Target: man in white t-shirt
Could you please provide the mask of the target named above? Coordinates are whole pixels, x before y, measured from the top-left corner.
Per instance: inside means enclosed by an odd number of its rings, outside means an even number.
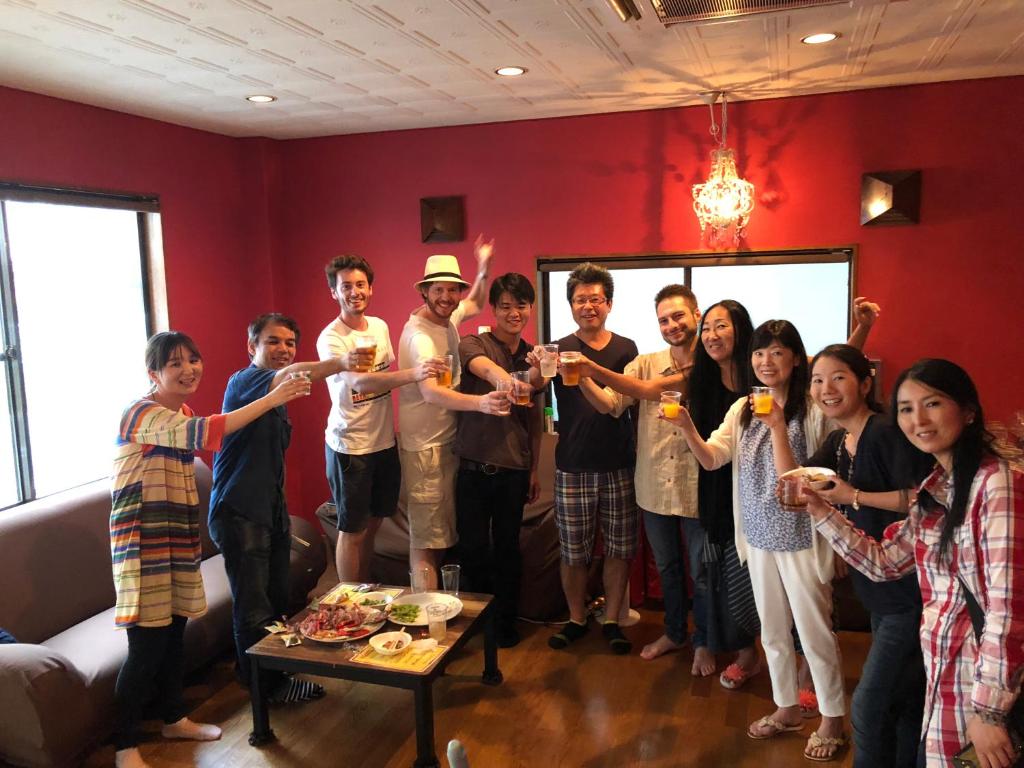
[[[457,259],[449,254],[428,257],[423,279],[415,284],[424,304],[412,313],[403,330],[399,346],[399,367],[411,368],[437,357],[451,356],[451,385],[443,385],[435,378],[421,379],[417,386],[403,388],[399,393],[400,451],[403,485],[402,492],[410,528],[410,565],[417,570],[429,567],[428,588],[436,588],[436,570],[444,550],[456,544],[455,507],[455,485],[459,461],[452,449],[456,434],[456,411],[479,411],[497,416],[508,416],[508,395],[494,391],[483,395],[469,395],[456,391],[461,379],[458,325],[479,313],[486,296],[486,277],[493,251],[493,242],[485,243],[479,236],[474,247],[479,269],[468,296],[460,300],[462,293],[471,286],[462,279]]]
[[[325,268],[330,294],[339,303],[340,315],[323,329],[316,343],[320,359],[348,358],[350,370],[326,378],[333,405],[328,417],[325,448],[327,475],[336,508],[339,534],[335,560],[341,581],[368,581],[375,535],[383,519],[392,515],[397,508],[401,474],[394,429],[390,390],[435,376],[441,367],[436,360],[426,359],[404,370],[388,371],[395,359],[385,321],[365,314],[372,292],[374,273],[369,264],[359,256],[345,255],[334,258]]]

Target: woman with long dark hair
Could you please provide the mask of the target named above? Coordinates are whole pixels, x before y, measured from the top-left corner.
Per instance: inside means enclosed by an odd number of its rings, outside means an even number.
[[[778,475],[802,462],[815,452],[828,431],[823,413],[807,400],[808,362],[800,334],[788,320],[770,320],[755,329],[750,344],[750,369],[761,385],[771,388],[773,398],[769,412],[755,416],[746,396],[733,403],[719,427],[704,441],[684,408],[675,422],[681,427],[692,452],[704,469],[713,470],[731,462],[735,543],[739,560],[748,565],[777,710],[750,724],[747,734],[752,739],[767,739],[787,731],[800,731],[803,726],[797,682],[797,655],[791,630],[796,626],[814,683],[822,718],[818,729],[812,733],[803,754],[811,760],[830,761],[846,743],[844,734],[845,699],[837,643],[831,627],[832,553],[806,519],[782,511],[774,494]]]
[[[1019,758],[1006,724],[1018,695],[1024,670],[1024,568],[1019,555],[1024,549],[1024,473],[1016,463],[1011,463],[987,430],[976,388],[967,373],[953,362],[925,358],[898,376],[891,401],[897,425],[912,446],[934,457],[935,467],[919,487],[917,499],[905,520],[888,528],[880,541],[864,534],[822,497],[808,490],[808,510],[817,528],[845,560],[874,581],[894,581],[916,570],[924,604],[920,634],[927,681],[919,765],[945,768],[970,741],[982,768],[1008,768]]]
[[[725,467],[711,471],[700,468],[698,476],[698,512],[705,539],[704,553],[705,567],[704,579],[694,584],[694,589],[705,591],[708,614],[706,646],[694,647],[693,675],[708,676],[716,671],[715,653],[737,653],[736,658],[720,675],[721,685],[731,689],[739,688],[760,669],[754,641],[760,630],[748,570],[738,561],[734,540],[732,481],[730,468]],[[746,308],[737,301],[727,299],[712,305],[702,315],[700,342],[696,345],[694,363],[686,391],[690,413],[700,438],[707,439],[723,420],[730,406],[749,391],[750,369],[746,359],[753,326]]]
[[[845,344],[833,344],[822,349],[811,362],[810,395],[826,416],[839,424],[807,462],[809,466],[830,468],[838,474],[833,487],[819,494],[840,509],[858,529],[879,540],[887,526],[906,517],[910,489],[926,475],[931,465],[927,455],[913,449],[904,452],[905,441],[897,428],[884,415],[873,395],[875,378],[872,365],[860,350]],[[870,614],[873,641],[851,701],[855,768],[889,767],[912,768],[916,763],[924,698],[925,680],[919,637],[921,598],[916,578],[912,573],[894,582],[876,583],[854,570],[850,577],[858,598]]]
[[[161,735],[170,739],[216,740],[222,735],[220,727],[190,721],[182,696],[185,626],[188,618],[205,614],[206,602],[200,570],[201,543],[199,499],[193,466],[195,449],[218,451],[224,435],[238,430],[272,408],[309,393],[309,380],[299,378],[287,380],[266,396],[236,411],[198,418],[184,402],[198,389],[203,373],[202,358],[193,340],[183,333],[169,331],[156,334],[147,343],[145,360],[152,387],[149,394],[131,403],[122,414],[112,478],[111,546],[116,594],[115,625],[127,630],[128,654],[116,681],[115,761],[117,768],[143,768],[147,766],[138,749],[138,727],[151,694],[164,724]]]

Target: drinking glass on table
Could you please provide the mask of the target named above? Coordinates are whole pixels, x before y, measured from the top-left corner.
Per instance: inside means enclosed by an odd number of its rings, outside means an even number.
[[[443,642],[446,637],[446,623],[448,608],[445,604],[435,603],[426,606],[429,636],[439,643]]]
[[[441,573],[443,590],[447,593],[457,596],[459,591],[461,567],[459,564],[449,564],[441,566]]]
[[[413,568],[410,571],[410,591],[413,593],[419,593],[426,592],[429,588],[432,581],[432,570],[428,565],[423,567]]]

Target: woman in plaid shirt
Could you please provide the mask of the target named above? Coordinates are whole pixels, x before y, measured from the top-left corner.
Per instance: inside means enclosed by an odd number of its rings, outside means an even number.
[[[911,444],[936,458],[936,466],[919,488],[918,498],[906,520],[890,525],[880,543],[856,530],[843,515],[810,490],[808,508],[818,529],[846,561],[875,581],[895,580],[916,568],[923,598],[921,641],[928,681],[919,765],[945,768],[970,741],[975,747],[981,768],[1008,768],[1018,759],[1005,720],[1019,693],[1024,666],[1024,563],[1013,554],[1024,550],[1024,471],[1008,460],[986,428],[976,389],[965,371],[947,360],[920,360],[897,378],[892,406],[898,425]],[[978,600],[985,618],[980,645],[976,642],[964,587]]]

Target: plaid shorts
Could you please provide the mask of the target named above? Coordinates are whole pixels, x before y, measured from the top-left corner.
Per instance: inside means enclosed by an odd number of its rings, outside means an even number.
[[[635,501],[633,469],[625,468],[609,472],[569,473],[555,470],[555,518],[559,535],[561,560],[568,565],[586,565],[590,562],[594,546],[596,523],[600,523],[606,557],[629,560],[635,556],[638,546],[639,511]]]

